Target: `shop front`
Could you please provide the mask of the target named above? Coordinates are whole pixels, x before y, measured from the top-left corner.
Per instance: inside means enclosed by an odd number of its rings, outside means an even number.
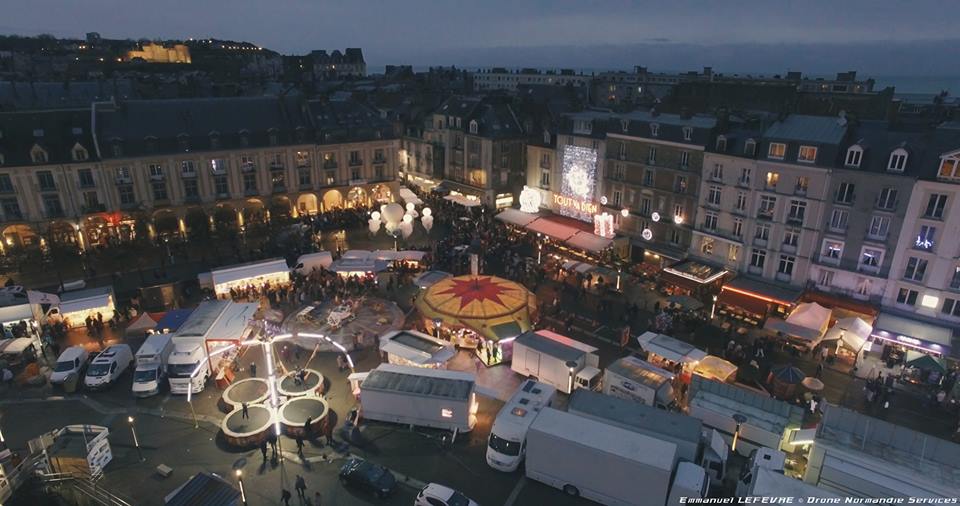
[[[716,307],[715,312],[723,318],[730,319],[732,323],[754,326],[762,325],[768,317],[786,318],[792,309],[796,300],[800,297],[802,291],[788,287],[772,285],[764,282],[743,277],[737,277],[724,284],[715,302]]]
[[[88,317],[98,319],[102,316],[102,320],[107,321],[112,320],[115,308],[113,289],[109,286],[65,293],[61,295],[59,309],[60,316],[65,324],[71,328],[84,326]]]
[[[939,381],[946,369],[943,359],[950,356],[952,335],[952,329],[924,321],[885,312],[881,312],[874,323],[872,331],[862,350],[858,353],[856,375],[863,378],[876,378],[878,374],[900,378],[906,381],[915,381],[919,379],[926,383],[932,378]],[[924,359],[925,355],[933,360]]]

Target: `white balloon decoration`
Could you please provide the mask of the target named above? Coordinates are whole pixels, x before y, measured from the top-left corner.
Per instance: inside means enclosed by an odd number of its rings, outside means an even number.
[[[405,221],[400,224],[400,228],[403,239],[408,239],[413,232],[413,226],[411,221]]]
[[[413,218],[411,215],[407,214],[405,215],[404,215],[402,219],[403,223],[407,224],[411,224],[413,220]]]
[[[369,229],[372,234],[376,234],[379,230],[381,225],[381,221],[378,219],[372,219],[368,220],[368,225]]]
[[[430,215],[424,214],[424,215],[421,219],[422,224],[427,231],[428,233],[431,229],[433,224],[433,217]],[[426,209],[423,211],[427,211],[430,209]]]
[[[396,203],[387,204],[382,213],[388,223],[399,223],[402,219],[404,215],[404,208],[400,204]]]
[[[381,218],[381,213],[378,211],[373,211],[371,214],[371,219],[379,221]]]
[[[422,213],[424,217],[428,217],[432,216],[432,210],[428,207],[427,207],[422,210]]]
[[[415,208],[415,204],[411,202],[408,202],[405,207],[406,211],[410,212],[414,210]]]

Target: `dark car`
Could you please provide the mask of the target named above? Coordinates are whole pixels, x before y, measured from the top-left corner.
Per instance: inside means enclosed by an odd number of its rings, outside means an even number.
[[[339,474],[340,480],[343,485],[367,489],[381,498],[387,497],[395,490],[397,483],[392,473],[386,468],[358,458],[350,458],[341,468]]]

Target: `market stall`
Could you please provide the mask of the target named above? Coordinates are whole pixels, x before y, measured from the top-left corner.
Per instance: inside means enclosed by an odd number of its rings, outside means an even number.
[[[830,324],[833,311],[813,302],[799,304],[785,320],[774,318],[769,318],[763,328],[784,335],[790,343],[807,350],[812,350],[821,342]]]
[[[753,326],[762,324],[768,316],[785,318],[793,307],[794,303],[801,295],[801,291],[787,286],[772,284],[744,277],[737,277],[725,283],[718,296],[716,303],[716,314],[736,322]]]
[[[192,313],[194,309],[190,308],[191,309],[174,309],[167,312],[158,320],[155,329],[158,332],[176,332]]]
[[[97,318],[101,314],[104,321],[110,321],[113,317],[115,306],[112,286],[103,287],[62,293],[59,311],[60,316],[68,327],[84,327],[87,316]]]
[[[232,266],[215,270],[211,272],[214,291],[217,296],[229,295],[231,289],[243,290],[250,286],[259,288],[268,283],[273,286],[290,284],[290,270],[284,259],[272,259],[269,260]]]
[[[416,306],[427,327],[438,336],[465,347],[474,347],[481,360],[489,366],[510,360],[512,352],[511,342],[517,336],[530,329],[532,321],[536,318],[537,304],[535,295],[518,283],[497,277],[484,275],[467,275],[443,279],[422,292],[416,300]]]
[[[359,276],[357,277],[373,276],[388,269],[390,262],[368,258],[340,258],[331,264],[329,270],[336,273],[341,276],[346,277]]]
[[[783,366],[778,368],[774,368],[770,373],[770,377],[768,382],[772,387],[772,395],[777,398],[784,400],[793,400],[798,394],[802,383],[806,376],[800,369],[792,366]]]
[[[701,300],[719,292],[724,279],[729,272],[723,269],[691,260],[684,260],[663,269],[660,275],[660,281],[664,285],[668,295],[687,295]]]
[[[716,356],[711,355],[707,355],[694,366],[693,373],[700,376],[717,381],[731,383],[735,381],[738,368],[735,364]]]
[[[705,352],[685,342],[666,335],[652,332],[646,332],[636,338],[641,348],[648,353],[647,361],[664,369],[678,374],[684,383],[689,383],[691,374],[699,363],[708,356]]]
[[[149,331],[152,332],[155,328],[160,315],[147,313],[142,313],[127,325],[124,332],[126,336],[142,336]]]
[[[445,369],[447,362],[456,355],[456,348],[450,343],[413,330],[400,330],[387,333],[380,337],[380,352],[386,355],[388,363],[428,368],[436,368]]]

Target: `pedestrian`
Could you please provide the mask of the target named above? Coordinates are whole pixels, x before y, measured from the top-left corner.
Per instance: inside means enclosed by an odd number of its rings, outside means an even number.
[[[292,497],[292,495],[289,490],[284,489],[282,490],[281,499],[285,506],[289,506],[289,502]]]
[[[253,362],[251,362],[250,367],[250,376],[252,377],[256,377],[256,364]]]
[[[297,475],[295,482],[295,488],[297,492],[298,496],[301,500],[305,500],[306,498],[305,492],[306,486],[304,478],[300,475]]]
[[[821,378],[822,376],[824,366],[822,361],[817,363],[815,375],[816,378]]]
[[[302,436],[298,435],[297,434],[296,439],[295,438],[298,450],[298,454],[302,457],[303,455],[303,451],[304,445]]]
[[[249,419],[248,405],[246,402],[242,402],[242,419]]]
[[[267,442],[265,438],[262,442],[261,440],[260,449],[264,463],[267,459]]]
[[[312,417],[308,416],[305,421],[303,427],[304,437],[309,440],[312,439]]]
[[[320,491],[317,491],[314,496],[314,501],[313,506],[321,506],[322,499],[322,495]]]
[[[268,435],[268,441],[270,444],[272,452],[272,458],[277,458],[277,435],[271,430]]]
[[[820,356],[820,361],[826,361],[829,355],[829,349],[826,345],[821,347]]]

